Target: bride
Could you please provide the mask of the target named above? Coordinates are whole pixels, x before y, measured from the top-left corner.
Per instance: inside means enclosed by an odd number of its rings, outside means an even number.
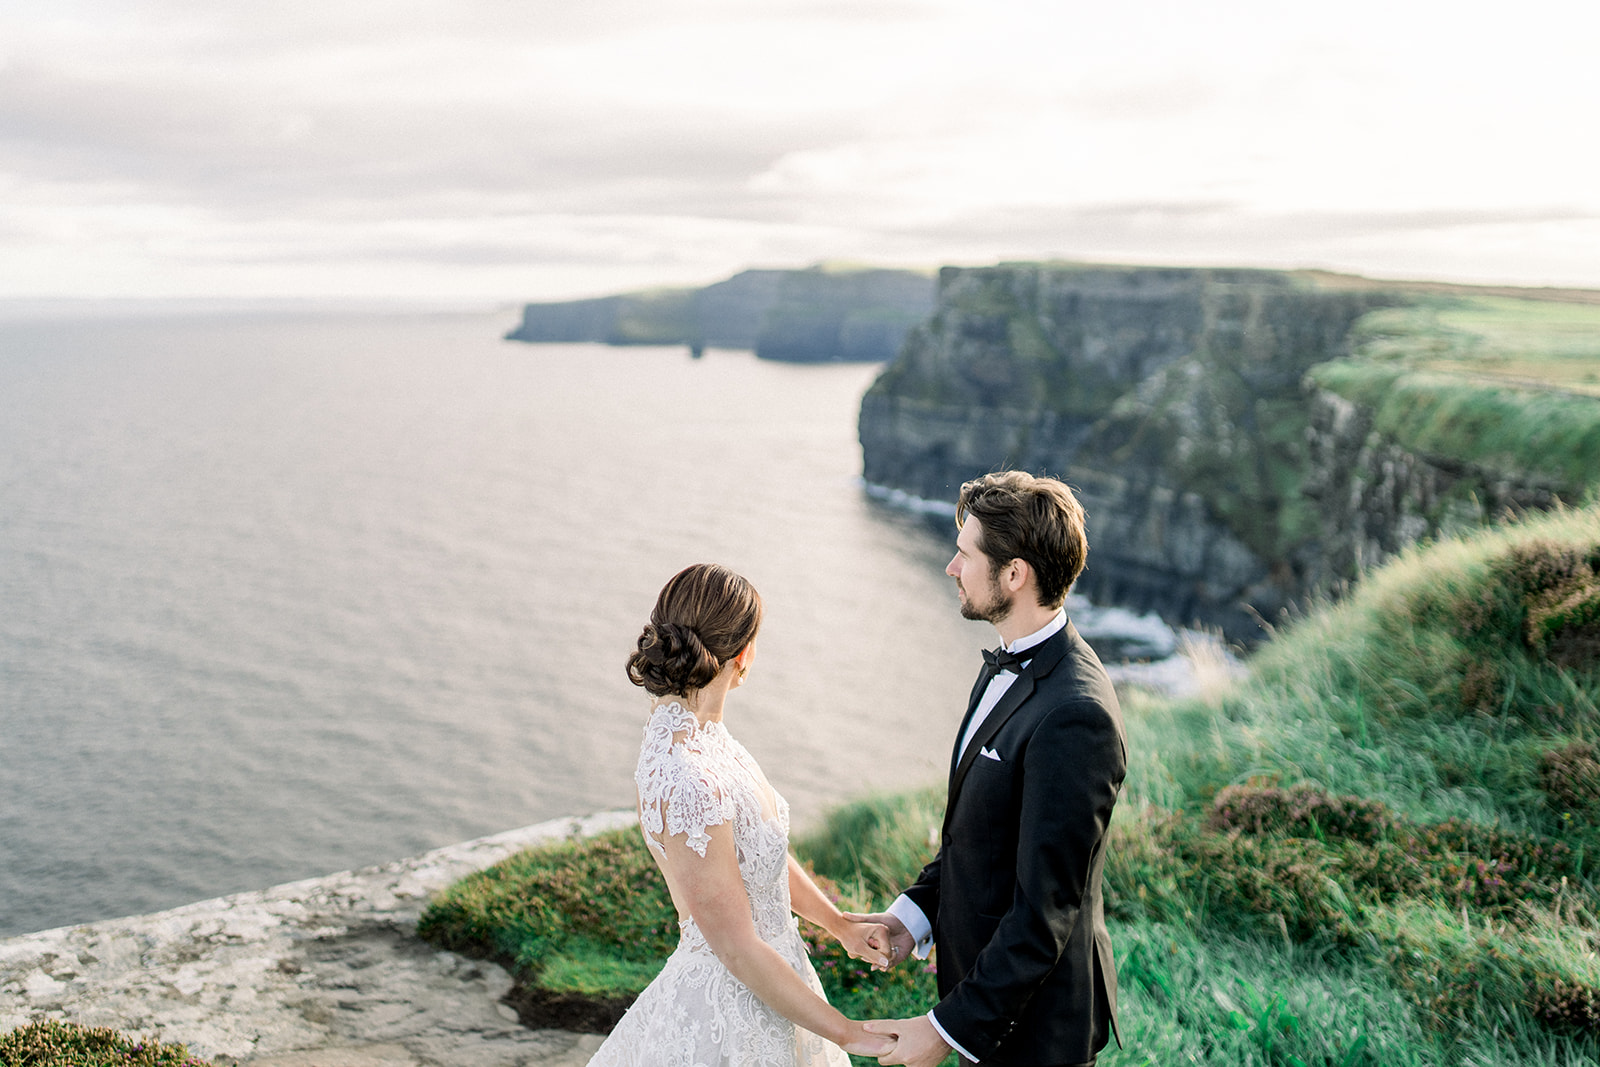
[[[763,604],[748,580],[720,565],[698,564],[677,573],[665,586],[628,662],[628,677],[653,697],[635,776],[641,828],[679,914],[680,942],[666,963],[590,1061],[590,1067],[665,1065],[681,1067],[849,1067],[845,1051],[875,1057],[893,1048],[894,1039],[869,1033],[828,1004],[803,946],[791,910],[825,928],[855,957],[881,967],[890,961],[876,945],[890,944],[884,926],[846,920],[788,853],[788,808],[751,756],[722,725],[727,694],[742,684],[753,660]]]

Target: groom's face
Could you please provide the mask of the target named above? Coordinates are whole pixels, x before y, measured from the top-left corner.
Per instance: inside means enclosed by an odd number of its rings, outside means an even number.
[[[1012,606],[1011,599],[1002,588],[990,558],[981,548],[981,525],[977,519],[969,515],[958,533],[956,552],[945,572],[956,580],[961,613],[965,618],[997,623],[1008,615]]]

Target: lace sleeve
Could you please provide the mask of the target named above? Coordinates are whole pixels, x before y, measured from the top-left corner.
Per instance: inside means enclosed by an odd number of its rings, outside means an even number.
[[[734,803],[716,774],[716,762],[697,735],[695,717],[676,703],[658,707],[647,724],[635,777],[639,800],[640,821],[650,848],[664,855],[663,839],[683,833],[690,848],[703,858],[710,843],[708,828],[734,820]]]

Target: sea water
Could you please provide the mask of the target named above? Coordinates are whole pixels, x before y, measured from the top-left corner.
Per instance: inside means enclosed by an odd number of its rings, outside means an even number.
[[[515,313],[161,310],[91,316],[22,308],[0,316],[0,936],[157,908],[390,859],[556,816],[632,805],[632,772],[648,698],[625,680],[622,665],[663,581],[692,561],[722,561],[753,579],[767,610],[749,683],[731,697],[726,720],[790,801],[799,826],[855,795],[938,783],[989,626],[961,620],[945,566],[954,525],[861,485],[856,411],[879,366],[774,364],[743,352],[502,342]],[[1074,620],[1115,659],[1165,657],[1174,638],[1153,620],[1074,603]]]

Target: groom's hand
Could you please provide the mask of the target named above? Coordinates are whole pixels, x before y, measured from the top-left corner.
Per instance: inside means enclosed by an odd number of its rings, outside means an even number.
[[[836,930],[835,935],[850,957],[863,961],[876,970],[886,970],[891,961],[890,935],[887,927],[879,923],[851,920],[847,913],[846,922]]]
[[[897,1020],[877,1020],[864,1023],[864,1028],[870,1033],[895,1035],[896,1045],[878,1059],[882,1065],[905,1065],[909,1067],[935,1067],[951,1052],[951,1047],[939,1034],[926,1015],[909,1019]]]
[[[875,964],[875,969],[883,970],[902,962],[910,957],[915,947],[915,940],[900,919],[889,913],[858,914],[845,912],[844,917],[849,921],[877,924],[887,928],[888,937],[887,944],[879,944],[877,937],[870,941],[873,947],[888,954],[888,962],[880,966]]]

